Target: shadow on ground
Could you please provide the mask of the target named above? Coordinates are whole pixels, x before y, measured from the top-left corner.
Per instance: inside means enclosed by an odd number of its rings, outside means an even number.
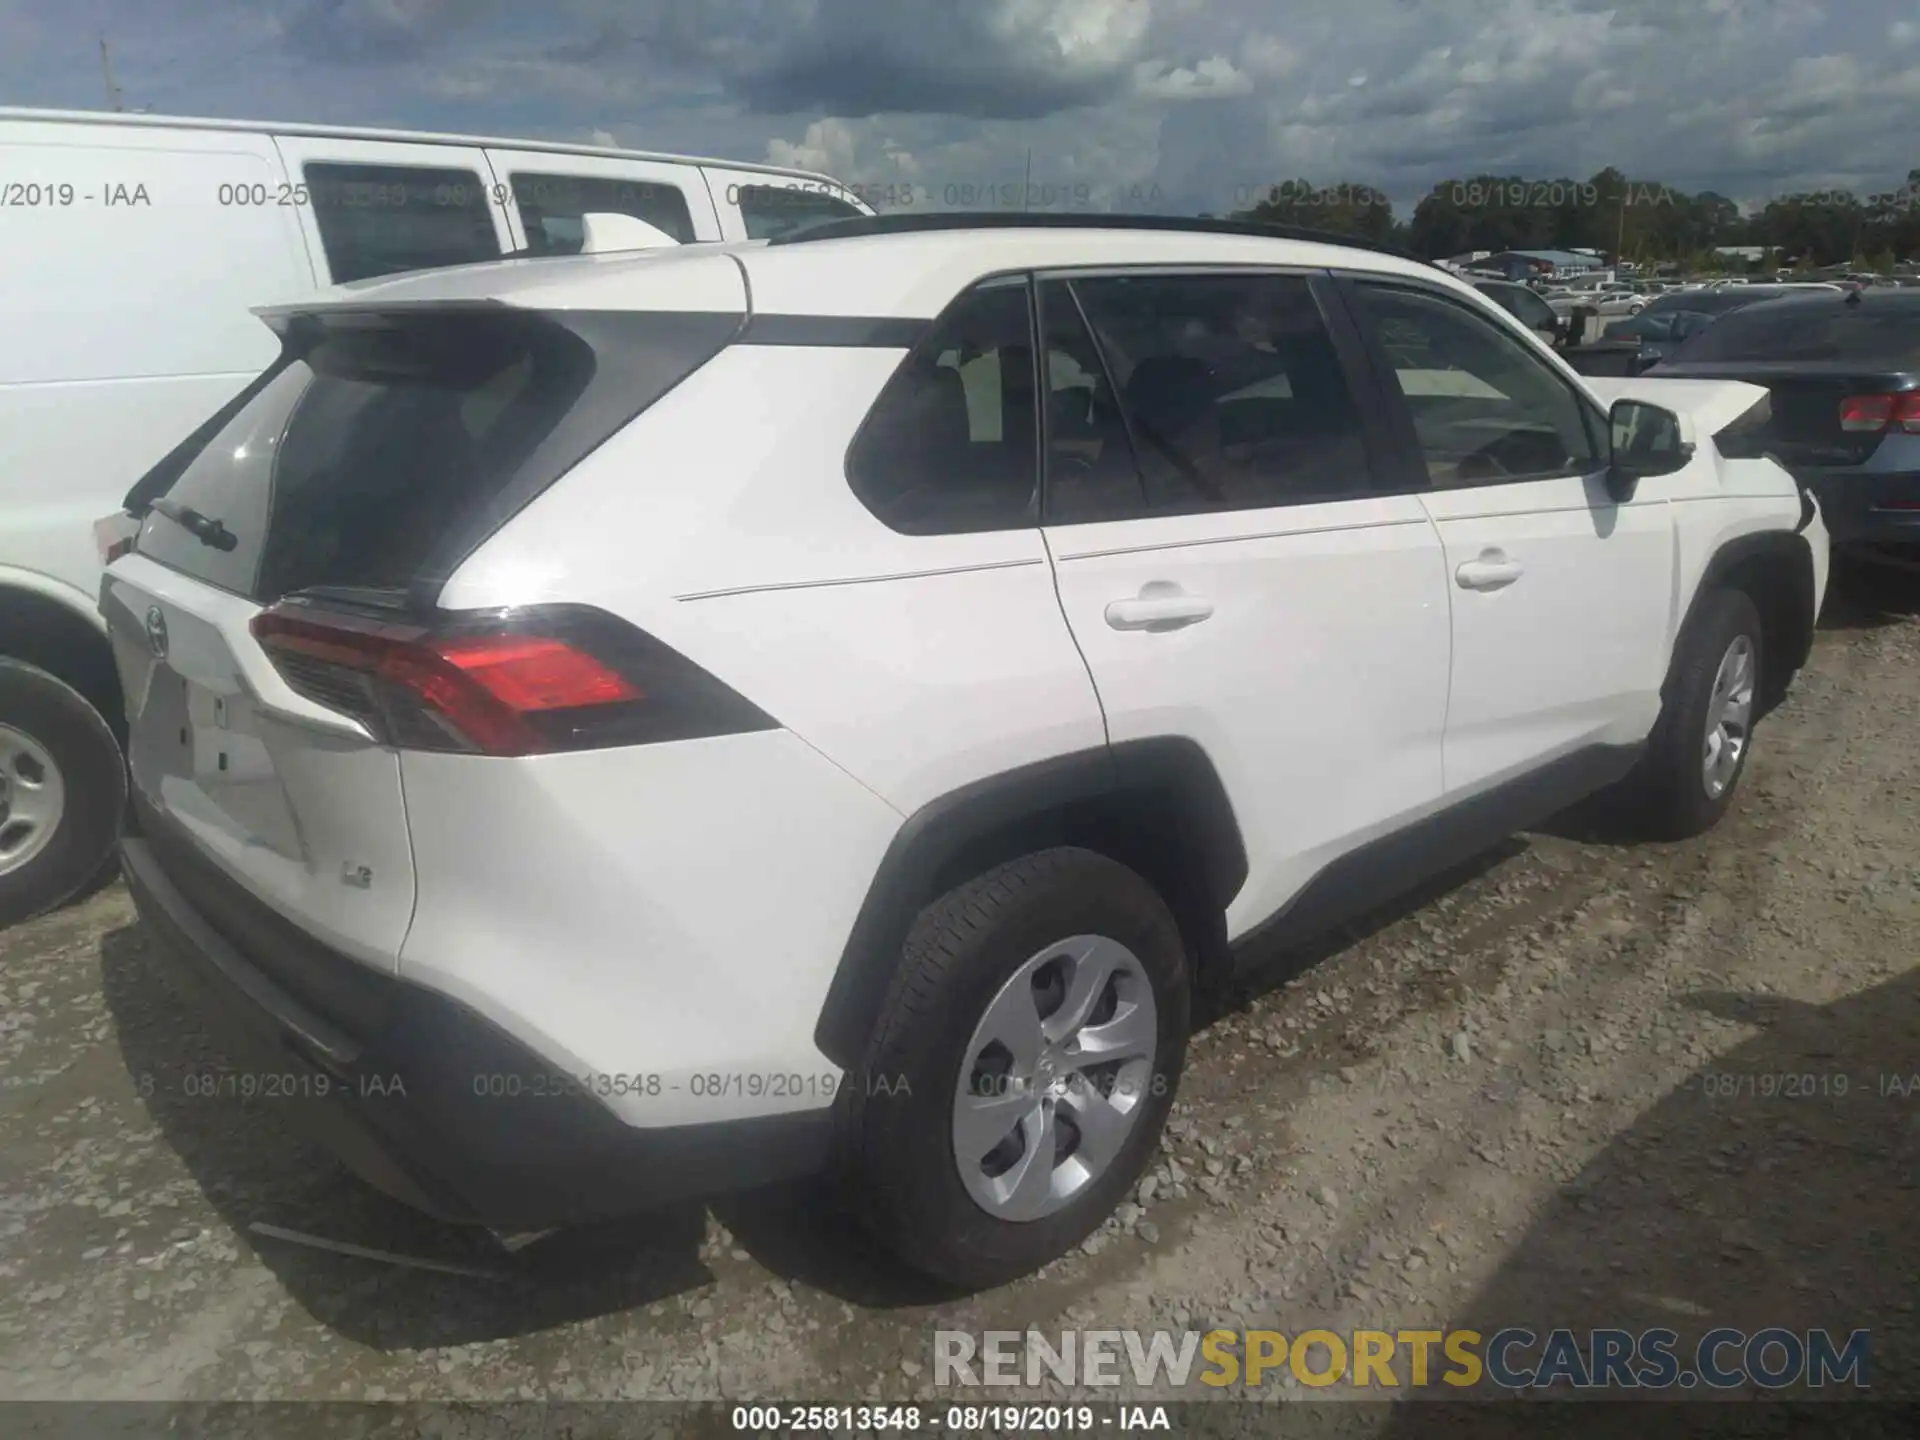
[[[101,983],[126,1065],[157,1128],[234,1235],[316,1320],[369,1347],[397,1351],[511,1337],[630,1309],[710,1284],[716,1277],[701,1258],[706,1208],[688,1204],[612,1223],[557,1232],[511,1253],[486,1231],[439,1222],[375,1191],[297,1133],[292,1106],[316,1102],[192,1094],[203,1077],[234,1069],[143,951],[154,940],[136,923],[108,933],[101,942]],[[855,1304],[883,1308],[934,1303],[948,1295],[892,1267],[864,1241],[822,1185],[800,1185],[730,1197],[713,1207],[739,1246],[777,1274],[808,1283]],[[416,1269],[309,1247],[249,1231],[256,1221],[370,1249],[487,1270],[488,1278]]]
[[[1710,1013],[1759,1027],[1757,1035],[1694,1074],[1620,1136],[1548,1204],[1494,1278],[1451,1321],[1484,1333],[1521,1326],[1543,1336],[1554,1328],[1674,1329],[1683,1363],[1703,1333],[1718,1327],[1830,1331],[1842,1346],[1854,1330],[1870,1330],[1870,1394],[1877,1399],[1920,1400],[1920,1358],[1915,1309],[1920,1287],[1920,968],[1883,985],[1824,1007],[1759,995],[1699,993],[1688,1002]],[[1418,1400],[1405,1407],[1388,1433],[1409,1439],[1434,1433],[1437,1414]],[[1840,1416],[1829,1408],[1813,1423],[1820,1433],[1839,1433]],[[1822,1398],[1863,1397],[1851,1385],[1831,1385]],[[1512,1352],[1523,1366],[1539,1359],[1539,1347]],[[1723,1395],[1752,1400],[1762,1392],[1745,1387]],[[1691,1403],[1682,1418],[1704,1418]]]
[[[699,1253],[707,1222],[704,1207],[689,1205],[547,1237],[510,1254],[488,1233],[433,1220],[371,1189],[298,1134],[289,1100],[191,1096],[189,1082],[233,1068],[143,952],[154,941],[136,923],[107,934],[101,944],[102,986],[127,1066],[157,1127],[232,1232],[315,1319],[374,1349],[400,1351],[512,1337],[629,1309],[711,1284],[716,1278]],[[869,1243],[823,1181],[727,1197],[711,1206],[740,1249],[773,1273],[866,1308],[922,1307],[955,1298],[955,1292],[905,1272]],[[1252,972],[1197,1015],[1207,1025],[1451,890],[1470,882],[1526,847],[1517,840],[1477,857],[1309,948],[1260,955]],[[489,1270],[492,1279],[425,1271],[309,1247],[250,1231],[257,1222],[369,1249]]]
[[[1515,836],[1464,860],[1377,909],[1370,911],[1310,942],[1288,946],[1253,943],[1239,960],[1242,967],[1231,981],[1195,998],[1195,1029],[1203,1029],[1247,1008],[1253,1001],[1301,977],[1341,953],[1483,877],[1506,862],[1526,852],[1528,846],[1524,837]]]
[[[1920,613],[1920,567],[1873,563],[1849,557],[1837,557],[1833,565],[1826,599],[1820,619],[1821,630],[1861,630],[1881,628]]]

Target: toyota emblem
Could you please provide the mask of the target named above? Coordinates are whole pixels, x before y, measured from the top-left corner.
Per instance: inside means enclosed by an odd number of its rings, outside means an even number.
[[[145,630],[151,650],[155,657],[164,659],[168,652],[168,632],[164,614],[158,606],[150,606],[145,616]]]

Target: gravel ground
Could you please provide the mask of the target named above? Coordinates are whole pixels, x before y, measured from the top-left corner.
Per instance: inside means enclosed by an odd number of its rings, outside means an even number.
[[[1739,804],[1715,834],[1680,846],[1615,846],[1572,819],[1511,844],[1311,957],[1284,957],[1199,1034],[1164,1153],[1132,1204],[1084,1249],[1033,1280],[976,1298],[945,1298],[893,1273],[806,1191],[762,1195],[545,1240],[514,1253],[414,1216],[362,1187],[283,1130],[275,1101],[197,1098],[189,1081],[225,1065],[143,959],[146,941],[120,888],[0,936],[0,1399],[213,1399],[931,1398],[931,1331],[1072,1327],[1671,1326],[1688,1339],[1709,1326],[1872,1329],[1877,1391],[1920,1392],[1915,1300],[1920,1294],[1920,879],[1914,864],[1920,821],[1920,622],[1851,606],[1829,618],[1790,702],[1764,724]],[[250,1234],[254,1221],[489,1269],[486,1277],[408,1270]],[[1819,1076],[1812,1097],[1768,1097],[1768,1075]]]

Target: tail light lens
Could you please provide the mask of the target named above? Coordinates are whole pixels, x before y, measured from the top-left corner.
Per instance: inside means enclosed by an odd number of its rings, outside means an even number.
[[[1840,407],[1840,422],[1842,430],[1851,433],[1877,433],[1891,429],[1900,429],[1910,433],[1920,433],[1920,391],[1897,394],[1856,395],[1843,398]]]
[[[379,742],[401,749],[515,756],[666,741],[774,728],[777,722],[684,656],[615,617],[586,607],[554,606],[480,615],[440,614],[421,624],[285,600],[252,619],[251,631],[289,687],[309,700],[362,722]]]

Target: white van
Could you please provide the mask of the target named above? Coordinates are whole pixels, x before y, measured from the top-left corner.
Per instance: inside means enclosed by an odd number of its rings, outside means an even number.
[[[93,880],[110,855],[125,785],[118,736],[124,710],[96,598],[102,565],[91,522],[117,509],[131,485],[269,365],[279,350],[275,334],[250,311],[333,283],[512,256],[579,252],[585,214],[631,215],[682,243],[768,238],[806,222],[872,213],[837,180],[799,170],[543,142],[263,123],[0,108],[0,631],[0,925],[57,904]]]

